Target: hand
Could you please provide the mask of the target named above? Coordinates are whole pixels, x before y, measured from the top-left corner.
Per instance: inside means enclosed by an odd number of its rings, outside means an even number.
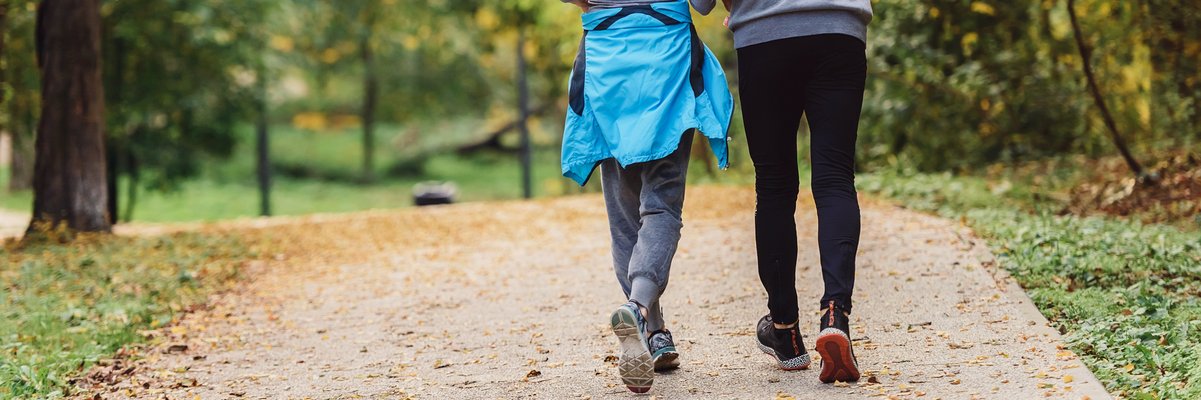
[[[732,11],[732,4],[733,0],[722,0],[725,7],[728,11]],[[723,22],[723,25],[727,28],[729,28],[730,16],[726,16]]]
[[[590,6],[587,0],[573,0],[571,3],[579,7],[583,12],[587,12],[590,10]],[[729,0],[724,0],[727,1]]]

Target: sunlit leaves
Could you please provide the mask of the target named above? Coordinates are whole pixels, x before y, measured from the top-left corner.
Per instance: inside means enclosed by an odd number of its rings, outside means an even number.
[[[1106,141],[1083,84],[1083,77],[1064,3],[1050,0],[1018,2],[975,1],[967,2],[917,2],[881,0],[873,3],[877,18],[870,27],[869,53],[870,73],[862,127],[864,164],[905,163],[929,170],[972,167],[989,162],[1030,159],[1065,153],[1105,154],[1114,150]],[[1161,15],[1175,3],[1151,4],[1086,0],[1078,2],[1089,41],[1095,47],[1093,63],[1119,122],[1138,145],[1166,139],[1179,143],[1187,137],[1197,138],[1200,130],[1186,127],[1172,131],[1158,127],[1189,120],[1193,101],[1201,92],[1190,85],[1190,77],[1200,76],[1195,59],[1175,58],[1190,43],[1198,42],[1196,13],[1183,8]],[[984,100],[1006,107],[987,111],[973,106]]]
[[[978,13],[991,16],[995,15],[996,13],[995,9],[987,3],[980,1],[975,1],[971,3],[970,8],[972,12]]]

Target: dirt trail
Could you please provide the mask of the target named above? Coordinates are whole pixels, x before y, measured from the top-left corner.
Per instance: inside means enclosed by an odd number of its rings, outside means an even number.
[[[8,210],[0,209],[0,239],[11,237],[15,237],[23,234],[30,221],[30,215],[18,213]]]
[[[254,267],[244,288],[215,299],[211,308],[191,314],[164,334],[161,346],[146,353],[134,376],[100,392],[103,398],[223,399],[228,398],[633,398],[619,383],[615,365],[616,343],[606,323],[609,312],[624,300],[611,272],[606,222],[600,197],[582,196],[531,202],[486,203],[428,209],[280,220],[262,231],[296,239],[295,247],[307,247],[306,240],[327,246]],[[1110,398],[1072,352],[1061,350],[1061,339],[994,263],[983,242],[954,222],[867,200],[863,208],[864,224],[853,331],[865,382],[848,385],[820,385],[815,371],[780,372],[754,347],[753,324],[767,309],[755,267],[751,189],[702,187],[689,190],[683,239],[663,303],[682,354],[682,370],[658,376],[652,394],[660,398],[863,398],[869,396],[934,399],[1001,398]],[[816,222],[811,201],[802,200],[798,217],[802,306],[814,306],[802,318],[810,347],[816,330],[820,277],[816,249]],[[187,351],[167,352],[170,344],[187,344]]]

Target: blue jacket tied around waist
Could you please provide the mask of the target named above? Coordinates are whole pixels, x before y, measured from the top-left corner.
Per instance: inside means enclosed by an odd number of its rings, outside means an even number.
[[[721,168],[728,167],[727,135],[734,106],[724,72],[716,58],[697,36],[687,0],[642,6],[598,9],[583,14],[584,35],[574,66],[569,90],[570,104],[566,119],[562,152],[562,173],[582,186],[587,182],[596,166],[605,159],[614,158],[622,166],[664,158],[676,150],[682,134],[691,129],[697,129],[707,138]]]

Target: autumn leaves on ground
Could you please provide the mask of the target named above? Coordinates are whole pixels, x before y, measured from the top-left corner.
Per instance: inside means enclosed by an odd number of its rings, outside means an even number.
[[[142,328],[117,333],[148,339],[111,355],[98,350],[94,366],[70,382],[79,393],[106,398],[436,398],[501,397],[600,398],[628,396],[615,375],[615,345],[603,317],[621,298],[612,276],[601,198],[592,195],[530,202],[480,203],[438,208],[245,221],[184,228],[198,232],[149,237],[175,228],[130,229],[122,239],[77,245],[90,251],[48,248],[83,274],[95,273],[82,266],[108,264],[102,253],[122,260],[173,258],[174,262],[126,262],[127,273],[112,275],[104,298],[158,293],[163,303],[158,309],[118,312],[119,304],[66,318],[80,330],[102,329],[106,321],[136,321]],[[866,200],[857,309],[852,321],[861,364],[869,377],[857,385],[819,385],[814,372],[780,372],[753,346],[752,323],[765,311],[754,263],[751,189],[698,187],[689,193],[684,238],[664,302],[683,354],[682,370],[658,376],[653,394],[673,398],[860,397],[869,396],[921,398],[1018,397],[1105,398],[1105,391],[992,259],[986,245],[957,223]],[[801,296],[817,297],[820,284],[817,256],[810,245],[801,253]],[[802,199],[798,227],[802,244],[816,241],[811,202]],[[139,286],[152,275],[171,275],[169,287]],[[74,279],[60,279],[40,289],[72,292]],[[9,256],[19,263],[34,259],[28,249]],[[30,337],[29,346],[49,346],[42,338]],[[230,289],[204,298],[216,286]]]

